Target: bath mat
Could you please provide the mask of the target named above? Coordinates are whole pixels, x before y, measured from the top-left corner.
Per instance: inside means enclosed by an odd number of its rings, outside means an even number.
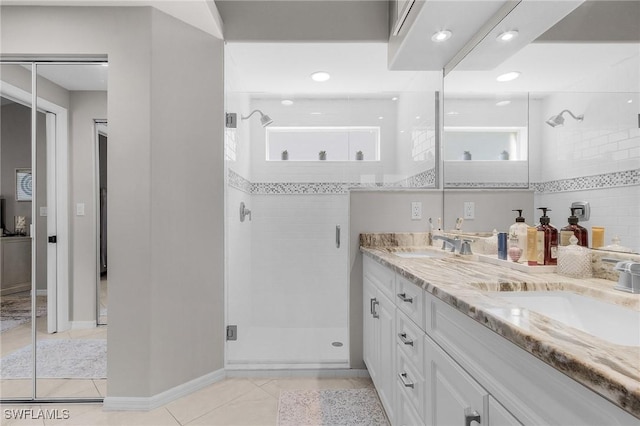
[[[31,321],[31,297],[30,292],[26,291],[1,297],[0,306],[0,332],[4,332]],[[46,296],[37,296],[37,303],[36,316],[40,317],[46,314],[47,310],[46,303]]]
[[[331,426],[347,425],[352,426],[360,425],[377,426],[389,426],[388,421],[374,389],[368,388],[364,389],[340,389],[283,391],[280,393],[278,411],[278,426],[318,426],[322,425]]]
[[[37,378],[80,378],[95,379],[106,378],[106,359],[107,343],[106,339],[48,339],[37,342]],[[0,361],[0,378],[5,379],[15,379],[30,378],[32,374],[32,346],[28,345],[3,357]]]

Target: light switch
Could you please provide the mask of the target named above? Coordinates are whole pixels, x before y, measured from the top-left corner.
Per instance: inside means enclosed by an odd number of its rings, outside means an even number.
[[[76,208],[76,215],[79,216],[84,216],[85,214],[85,204],[83,203],[77,203]]]
[[[47,207],[40,207],[40,216],[42,217],[46,217],[47,215]]]

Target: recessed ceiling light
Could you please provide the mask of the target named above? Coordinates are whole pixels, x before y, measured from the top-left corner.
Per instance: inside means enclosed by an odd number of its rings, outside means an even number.
[[[309,114],[314,115],[322,115],[322,113],[320,112],[312,112]]]
[[[632,101],[634,100],[630,99],[626,102],[630,104],[634,102]]]
[[[314,81],[319,82],[324,82],[330,79],[331,75],[327,72],[322,71],[318,71],[311,74],[311,77]]]
[[[400,130],[400,133],[404,133],[406,131],[404,130]]]
[[[281,104],[285,106],[289,106],[293,105],[294,102],[293,101],[288,99],[285,99],[281,101]]]
[[[393,101],[397,101],[398,99],[397,95],[396,97],[392,97],[391,100]]]
[[[512,71],[501,75],[495,79],[499,82],[506,82],[514,80],[519,77],[521,73],[516,71]]]
[[[513,39],[519,35],[517,34],[519,34],[517,30],[511,30],[502,33],[498,35],[497,40],[505,42],[509,41]]]
[[[447,40],[452,36],[452,32],[448,30],[442,30],[433,34],[431,38],[433,42],[442,42]]]
[[[455,111],[450,111],[445,114],[449,115],[459,115],[459,112]]]
[[[420,116],[418,116],[414,117],[418,120],[420,119]]]
[[[378,119],[381,120],[384,118],[383,116],[379,116]]]
[[[511,103],[511,101],[509,100],[501,100],[503,101],[499,101],[494,105],[501,107],[501,106],[505,106]]]

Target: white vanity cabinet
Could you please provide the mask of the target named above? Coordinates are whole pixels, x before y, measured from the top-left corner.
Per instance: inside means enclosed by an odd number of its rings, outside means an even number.
[[[516,426],[522,424],[501,405],[472,377],[429,337],[425,335],[425,369],[427,376],[426,380],[430,385],[430,391],[427,396],[426,409],[427,416],[426,424],[430,426],[450,425],[455,426],[483,425],[498,426]]]
[[[370,259],[365,258],[363,289],[363,350],[364,360],[390,422],[395,425],[395,390],[396,386],[394,374],[395,356],[395,307],[390,297],[395,288],[395,273]]]
[[[368,256],[364,256],[364,360],[392,425],[466,426],[569,425],[640,425],[638,419],[474,320]]]

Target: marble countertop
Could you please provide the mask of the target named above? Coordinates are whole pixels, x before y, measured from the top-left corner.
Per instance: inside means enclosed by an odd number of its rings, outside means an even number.
[[[402,258],[393,254],[399,251],[442,251],[436,248],[426,246],[424,237],[413,236],[400,242],[394,237],[390,240],[377,234],[362,234],[361,239],[361,249],[364,254],[393,269],[402,276],[510,341],[640,419],[640,347],[616,345],[532,311],[516,320],[495,313],[497,309],[514,308],[513,304],[488,294],[487,291],[566,290],[640,311],[640,294],[631,294],[613,290],[614,281],[602,278],[574,279],[553,273],[533,274],[477,261],[477,257],[471,256],[449,255],[442,258]]]

